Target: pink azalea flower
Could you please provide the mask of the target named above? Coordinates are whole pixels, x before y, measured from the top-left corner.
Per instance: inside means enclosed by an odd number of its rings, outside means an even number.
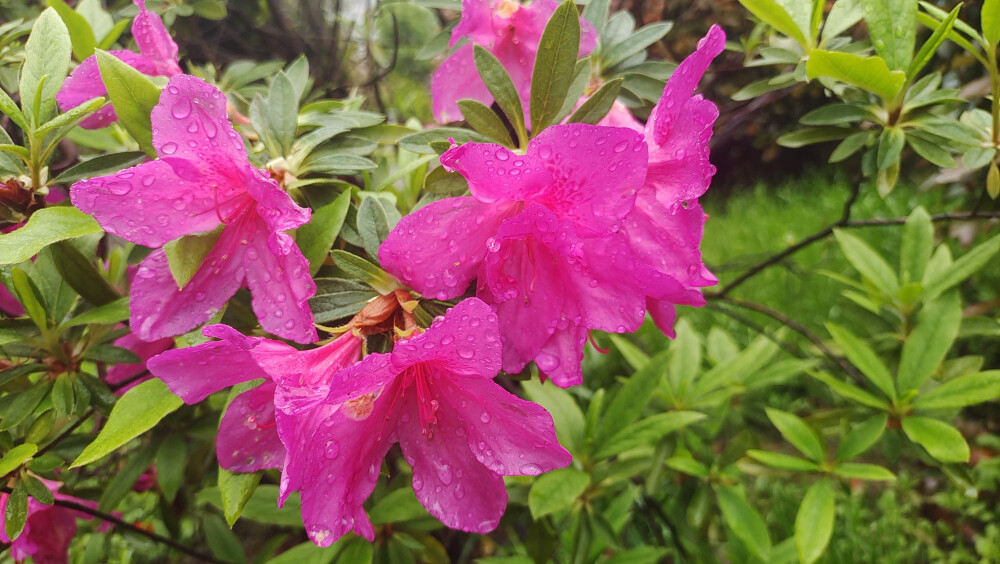
[[[559,4],[553,0],[536,0],[528,5],[522,5],[516,0],[462,0],[462,18],[452,32],[450,46],[454,46],[464,37],[470,42],[460,47],[444,61],[432,77],[433,110],[435,119],[441,123],[462,120],[457,104],[458,100],[468,98],[490,105],[494,100],[477,72],[473,57],[473,44],[478,44],[496,56],[509,74],[522,100],[523,107],[527,112],[530,92],[530,81],[541,36],[548,21]],[[596,47],[596,32],[591,24],[581,19],[580,57],[588,54]]]
[[[517,398],[492,381],[500,367],[500,339],[496,317],[487,304],[473,298],[462,301],[422,333],[397,342],[391,354],[370,353],[360,363],[334,374],[327,400],[288,414],[278,411],[278,428],[290,452],[282,484],[281,501],[293,490],[302,490],[302,513],[311,541],[326,547],[351,530],[372,541],[375,529],[361,506],[375,488],[382,460],[392,444],[398,441],[413,472],[413,488],[418,499],[430,513],[451,528],[483,533],[494,529],[505,510],[507,498],[502,475],[534,475],[570,464],[571,455],[557,443],[551,416],[540,406]],[[329,368],[303,365],[289,368],[280,357],[254,354],[275,378],[315,373],[329,374]]]
[[[141,53],[124,50],[115,50],[110,53],[144,74],[158,76],[173,76],[183,73],[178,64],[178,47],[165,28],[159,16],[147,10],[145,6],[145,0],[132,0],[139,8],[139,12],[132,24],[132,33]],[[107,95],[107,90],[101,78],[95,55],[86,59],[68,76],[56,97],[59,107],[65,112],[93,98]],[[107,126],[118,119],[112,105],[107,105],[80,123],[81,128],[95,129]]]
[[[11,557],[19,563],[31,557],[35,564],[69,564],[68,548],[77,531],[76,518],[93,519],[90,515],[71,509],[54,505],[45,505],[29,496],[28,503],[28,518],[24,527],[19,536],[11,542],[3,527],[0,527],[0,543],[10,543]],[[97,503],[58,493],[61,483],[38,478],[54,495],[57,500],[72,501],[96,509]],[[0,493],[0,514],[5,514],[9,497],[8,493]]]
[[[589,329],[619,332],[635,330],[644,319],[646,287],[663,285],[658,276],[641,276],[617,230],[634,205],[635,196],[646,175],[647,150],[640,134],[627,129],[578,124],[552,126],[532,140],[525,156],[517,155],[498,145],[470,143],[450,150],[440,157],[443,165],[462,174],[468,181],[472,196],[439,200],[403,218],[379,250],[381,265],[420,293],[444,300],[461,295],[472,280],[479,278],[477,296],[496,306],[504,339],[503,367],[506,372],[517,372],[534,359],[542,371],[561,387],[581,382],[580,360]]]
[[[248,162],[243,142],[226,117],[226,97],[216,88],[190,75],[172,76],[152,114],[153,144],[160,158],[111,175],[77,182],[70,191],[75,206],[95,217],[105,230],[141,245],[159,247],[182,236],[210,232],[221,226],[219,238],[191,280],[180,290],[171,274],[165,250],[157,248],[141,264],[131,288],[131,329],[141,339],[149,341],[186,332],[212,317],[245,282],[249,286],[253,308],[264,330],[303,343],[315,341],[316,333],[307,300],[316,292],[306,260],[287,231],[308,222],[311,212],[296,205],[274,180]]]
[[[674,304],[702,306],[706,301],[698,288],[717,284],[717,279],[703,264],[699,248],[706,216],[696,201],[709,187],[715,168],[709,161],[709,143],[718,110],[714,104],[693,92],[710,63],[724,49],[725,35],[717,25],[699,42],[697,50],[680,64],[666,84],[664,92],[645,127],[645,136],[649,149],[649,169],[644,186],[637,196],[635,207],[623,223],[622,231],[636,260],[663,276],[669,283],[648,292],[647,308],[660,330],[673,337]]]

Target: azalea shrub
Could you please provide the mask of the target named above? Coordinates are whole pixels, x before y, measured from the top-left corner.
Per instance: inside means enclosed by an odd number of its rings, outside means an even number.
[[[335,13],[335,28],[364,20],[368,54],[393,61],[382,76],[357,84],[317,84],[316,78],[351,74],[313,68],[305,56],[286,62],[236,61],[222,68],[188,61],[164,20],[226,14],[220,3],[107,6],[96,0],[54,1],[32,18],[0,24],[0,222],[0,446],[3,560],[45,562],[165,561],[256,562],[800,562],[877,561],[883,548],[856,549],[874,498],[887,516],[920,476],[949,484],[936,505],[947,515],[976,514],[977,524],[925,531],[902,559],[994,559],[1000,538],[991,504],[1000,490],[995,413],[1000,384],[994,340],[1000,333],[993,263],[1000,246],[984,202],[1000,193],[998,154],[1000,2],[984,1],[977,29],[931,4],[743,2],[767,37],[734,38],[710,24],[676,64],[651,57],[648,51],[671,31],[670,21],[643,24],[608,0],[413,2],[382,3],[370,14]],[[862,155],[842,216],[735,274],[702,258],[715,166],[709,149],[720,109],[698,89],[717,64],[741,49],[751,65],[783,65],[781,75],[736,91],[740,100],[817,81],[832,102],[801,117],[807,127],[780,138],[789,147],[839,139],[831,163]],[[783,313],[791,296],[769,299],[753,281],[822,243],[840,262],[823,274],[843,288],[807,296],[819,318],[795,319]],[[963,99],[944,70],[926,68],[948,40],[981,62],[992,93]],[[987,169],[979,190],[931,200],[909,185],[901,163],[913,161],[939,183]],[[429,94],[432,124],[405,114],[417,101],[385,108],[381,79]],[[440,28],[414,56],[405,49],[414,19]],[[432,62],[424,83],[392,68],[399,57]],[[962,221],[963,240],[935,226]],[[876,201],[879,211],[859,219],[861,201]],[[889,534],[917,535],[904,525]],[[912,506],[906,517],[925,526]]]

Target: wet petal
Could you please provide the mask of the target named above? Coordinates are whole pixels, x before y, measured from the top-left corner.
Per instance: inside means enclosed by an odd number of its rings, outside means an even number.
[[[216,201],[210,188],[203,184],[186,180],[178,176],[172,167],[162,161],[156,160],[123,170],[113,175],[93,178],[75,183],[71,188],[71,198],[74,205],[95,218],[105,230],[137,244],[156,247],[185,235],[213,231],[220,223],[216,208]]]
[[[394,366],[405,367],[423,362],[431,365],[436,369],[450,373],[492,380],[500,370],[501,346],[497,317],[490,306],[477,298],[469,298],[462,301],[447,312],[444,317],[437,320],[423,333],[396,343],[392,352]]]
[[[399,366],[392,362],[392,354],[374,353],[369,353],[361,361],[334,374],[330,382],[330,390],[326,402],[333,404],[338,404],[377,392],[386,387],[394,384],[399,374],[403,372],[406,366]]]
[[[510,206],[486,205],[468,197],[441,199],[403,217],[379,248],[379,257],[382,267],[422,294],[440,299],[450,299],[462,294],[473,280],[487,251],[486,242],[495,232]]]
[[[466,44],[459,48],[443,62],[433,74],[431,80],[431,88],[434,118],[439,124],[463,120],[462,115],[456,103],[461,99],[473,99],[488,105],[492,104],[493,98],[479,76],[474,63],[472,44]]]
[[[245,185],[245,189],[257,203],[256,212],[265,222],[269,231],[274,232],[294,229],[308,222],[311,216],[311,210],[297,205],[288,194],[278,184],[275,180],[265,176],[261,170],[248,166],[251,174]],[[286,253],[289,247],[274,248],[275,253]]]
[[[547,190],[552,183],[553,177],[539,158],[531,154],[519,155],[500,145],[481,143],[468,143],[448,150],[440,158],[442,165],[448,170],[462,174],[468,182],[471,194],[480,202],[489,203],[508,201],[523,201],[535,198]]]
[[[93,98],[107,95],[107,91],[100,74],[96,56],[91,56],[86,59],[69,74],[56,96],[60,109],[65,112]],[[145,74],[157,74],[155,64],[148,57],[126,50],[114,50],[109,53],[136,69]],[[95,129],[105,127],[118,120],[112,104],[108,104],[84,120],[80,122],[80,126],[86,129]]]
[[[568,124],[548,127],[530,143],[528,155],[537,156],[552,175],[552,184],[534,200],[554,211],[560,218],[572,220],[580,236],[605,235],[615,230],[634,205],[635,196],[646,176],[647,150],[642,135],[625,128],[612,128],[583,124]]]
[[[262,469],[279,468],[285,457],[285,448],[279,438],[276,427],[274,402],[275,384],[271,382],[267,382],[238,395],[231,402],[221,420],[217,440],[217,457],[221,467],[236,472],[255,472]]]
[[[647,298],[647,308],[650,315],[656,325],[668,338],[676,338],[676,333],[674,329],[674,325],[676,318],[676,308],[674,304],[669,301],[663,300],[659,300],[652,298]]]
[[[252,306],[263,329],[273,334],[302,343],[312,343],[318,338],[313,324],[313,317],[307,300],[315,294],[316,287],[310,275],[308,262],[289,235],[281,231],[268,235],[263,221],[257,220],[257,224],[244,233],[239,245],[246,247],[241,251],[244,262],[247,282],[252,298]],[[275,247],[288,250],[283,254],[274,252]]]
[[[674,128],[660,145],[651,145],[649,169],[644,187],[655,189],[657,198],[671,211],[685,201],[700,197],[708,188],[716,169],[709,161],[709,143],[714,122],[718,115],[718,108],[711,102],[695,95],[685,104],[683,113],[677,118]]]
[[[179,289],[170,271],[165,251],[161,249],[155,250],[142,262],[132,285],[131,300],[131,328],[139,338],[149,341],[184,333],[205,322],[218,312],[242,285],[244,278],[243,255],[245,248],[240,242],[241,235],[238,229],[227,227],[216,244],[194,276],[183,289]]]
[[[331,380],[337,372],[354,364],[360,360],[362,340],[349,331],[330,343],[307,351],[298,351],[291,347],[282,343],[271,342],[254,348],[253,353],[254,359],[271,377],[278,385],[275,395],[275,404],[277,408],[290,414],[296,414],[306,411],[325,399],[329,393]]]
[[[141,52],[155,62],[157,74],[169,76],[183,73],[177,63],[178,57],[178,45],[173,41],[158,15],[147,10],[144,0],[132,0],[139,8],[139,13],[132,22],[132,33]]]
[[[557,386],[564,388],[583,384],[582,362],[584,358],[584,349],[587,338],[587,328],[577,325],[572,325],[554,333],[545,343],[534,358],[536,364],[542,377],[550,379]]]
[[[406,404],[402,406],[398,427],[399,440],[404,456],[413,469],[413,488],[417,498],[428,511],[448,527],[469,532],[485,533],[495,529],[506,508],[507,496],[502,477],[482,464],[470,455],[466,433],[457,433],[465,427],[451,410],[442,409],[437,412],[438,423],[434,432],[423,433],[419,420],[415,394],[410,394],[405,398]]]
[[[461,17],[459,22],[452,31],[449,46],[454,47],[462,37],[467,37],[471,43],[479,44],[489,48],[495,39],[494,24],[500,22],[494,22],[494,2],[490,0],[462,0]]]
[[[491,380],[452,377],[440,379],[440,394],[446,404],[438,411],[456,414],[455,419],[445,418],[439,429],[441,435],[463,437],[477,460],[491,470],[502,475],[535,475],[569,465],[572,456],[558,444],[551,415],[540,405],[516,397]],[[452,453],[462,452],[456,445]]]
[[[265,340],[260,338],[245,336],[227,325],[211,325],[202,329],[205,336],[223,339],[218,341],[211,341],[190,347],[169,350],[150,359],[146,364],[151,373],[165,382],[172,392],[189,404],[198,403],[211,394],[236,384],[268,376],[255,362],[249,351]]]

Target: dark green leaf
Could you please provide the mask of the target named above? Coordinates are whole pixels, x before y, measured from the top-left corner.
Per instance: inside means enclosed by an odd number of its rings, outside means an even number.
[[[505,146],[512,147],[513,143],[506,126],[499,116],[490,108],[480,102],[470,99],[463,99],[458,101],[458,105],[466,122],[474,129],[480,133]]]
[[[333,250],[331,254],[338,268],[339,268],[352,277],[366,283],[381,294],[387,294],[399,287],[399,283],[393,276],[371,263],[353,254],[339,250]]]
[[[530,104],[531,126],[532,131],[535,136],[553,122],[563,105],[574,77],[580,42],[581,32],[577,8],[573,0],[568,0],[561,3],[549,19],[540,39],[531,80]]]
[[[203,518],[206,540],[213,555],[226,562],[243,564],[247,562],[245,553],[239,540],[222,519],[213,513],[204,513]]]
[[[748,500],[742,488],[722,485],[717,485],[715,489],[719,505],[723,518],[728,526],[739,539],[756,555],[762,559],[766,559],[771,549],[771,541],[765,521]]]
[[[481,78],[489,91],[514,127],[518,135],[519,140],[526,137],[523,107],[517,91],[509,75],[497,58],[491,53],[479,45],[474,45],[474,61]]]
[[[27,489],[23,481],[18,481],[15,485],[7,500],[5,515],[5,528],[6,536],[13,541],[17,539],[23,529],[28,517],[28,494]]]
[[[18,300],[22,305],[33,322],[40,329],[44,331],[48,328],[49,324],[48,317],[42,295],[35,283],[20,267],[14,267],[11,271],[11,280]]]
[[[40,381],[32,386],[29,390],[18,394],[10,404],[5,408],[0,425],[0,431],[10,429],[24,421],[27,417],[31,415],[48,394],[52,386],[51,382],[47,381]]]
[[[351,203],[351,191],[345,191],[332,202],[321,207],[313,209],[311,221],[296,230],[296,240],[300,249],[310,264],[310,273],[314,276],[322,265],[338,235],[346,217]]]
[[[389,221],[381,200],[374,197],[369,197],[363,199],[358,209],[356,221],[358,231],[362,239],[364,249],[368,255],[376,264],[379,260],[378,251],[381,244],[388,235],[390,228]]]
[[[650,399],[653,391],[659,384],[664,373],[664,369],[670,354],[670,350],[660,352],[652,358],[648,364],[633,374],[621,387],[611,400],[603,415],[595,442],[595,448],[599,449],[605,445],[610,437],[636,419]]]
[[[785,147],[796,148],[818,143],[843,139],[852,133],[851,129],[840,127],[807,127],[781,135],[777,140],[778,144]]]
[[[747,455],[757,461],[774,468],[802,472],[814,472],[819,470],[818,464],[799,457],[774,452],[751,449],[747,451]]]
[[[59,414],[65,416],[73,413],[76,401],[73,386],[73,381],[68,373],[62,373],[56,379],[53,385],[51,397],[53,406]]]
[[[330,278],[319,278],[315,280],[317,287],[317,291],[315,296],[309,299],[309,303],[317,323],[325,323],[354,315],[364,307],[371,299],[379,295],[367,285],[350,280]]]
[[[432,155],[437,153],[429,144],[433,142],[448,142],[449,138],[454,140],[458,144],[463,144],[470,141],[485,143],[492,142],[489,138],[477,132],[466,129],[450,127],[440,127],[417,132],[399,138],[399,147],[406,150],[420,154]]]
[[[184,480],[184,476],[187,465],[187,445],[184,436],[180,434],[170,434],[163,441],[157,450],[156,457],[157,481],[163,494],[167,501],[172,502],[176,496],[179,489]]]
[[[142,361],[135,353],[128,349],[104,343],[95,345],[87,349],[81,357],[85,359],[102,361],[107,363],[116,364],[120,363],[127,364],[140,363]]]
[[[636,447],[648,444],[654,444],[670,433],[705,418],[704,414],[693,411],[671,411],[644,418],[621,429],[606,440],[595,455],[599,458],[606,458]]]
[[[78,248],[68,241],[59,241],[50,247],[55,265],[63,279],[81,296],[88,300],[92,304],[99,306],[111,303],[120,298],[118,293],[100,273],[94,263],[83,254]]]

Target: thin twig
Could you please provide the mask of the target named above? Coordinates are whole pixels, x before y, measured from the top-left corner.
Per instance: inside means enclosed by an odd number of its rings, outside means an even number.
[[[137,374],[123,380],[114,384],[109,385],[109,389],[113,391],[117,391],[137,381],[150,375],[149,370],[143,370]]]
[[[218,559],[213,556],[205,554],[188,547],[181,543],[172,539],[141,528],[109,513],[104,512],[73,501],[61,499],[55,499],[53,505],[82,512],[105,521],[127,529],[155,541],[169,546],[199,560],[216,564],[229,564],[225,561]],[[0,489],[4,493],[12,493],[13,489],[5,486]]]

